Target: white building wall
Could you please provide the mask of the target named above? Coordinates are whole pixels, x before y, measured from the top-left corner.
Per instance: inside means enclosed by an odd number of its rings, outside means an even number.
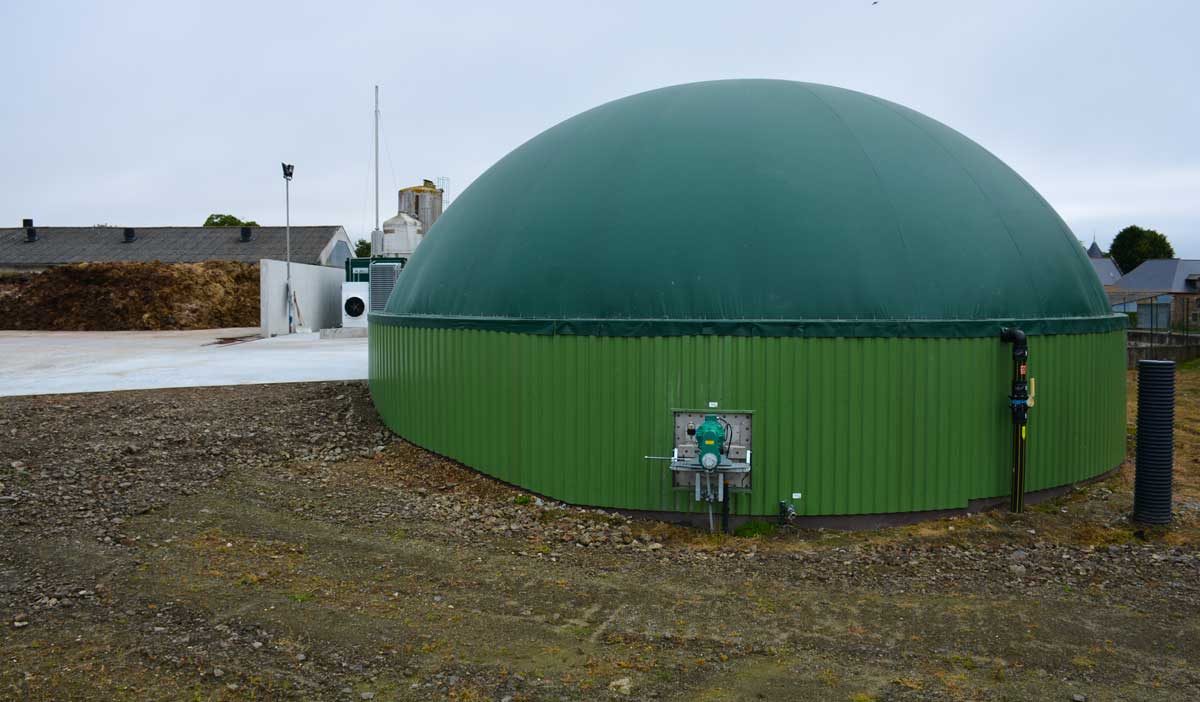
[[[313,331],[341,326],[341,290],[345,275],[344,269],[293,263],[291,267],[293,287],[297,298],[299,314],[295,322],[297,327],[303,326]],[[288,332],[286,297],[287,264],[283,261],[264,259],[260,261],[260,327],[262,336],[267,338]]]

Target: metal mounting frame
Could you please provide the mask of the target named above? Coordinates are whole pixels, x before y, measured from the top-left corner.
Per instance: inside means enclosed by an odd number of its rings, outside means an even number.
[[[725,410],[690,408],[673,408],[672,413],[674,432],[674,447],[670,464],[673,487],[677,490],[690,490],[707,497],[706,501],[711,501],[719,495],[723,500],[725,491],[736,492],[748,492],[751,487],[753,424],[754,411],[745,410]],[[727,455],[723,455],[720,464],[710,472],[705,470],[697,464],[698,448],[686,432],[688,423],[699,425],[705,415],[715,415],[730,424],[733,434],[730,438],[730,447]],[[702,489],[701,485],[708,485],[710,489]],[[720,480],[712,480],[719,474]],[[718,484],[712,490],[714,482]]]

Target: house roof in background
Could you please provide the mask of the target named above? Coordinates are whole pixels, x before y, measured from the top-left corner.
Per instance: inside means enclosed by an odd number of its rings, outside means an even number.
[[[1187,285],[1188,277],[1200,276],[1200,260],[1176,259],[1152,259],[1144,262],[1136,268],[1120,278],[1114,287],[1124,290],[1134,291],[1191,293],[1200,292],[1200,287]]]
[[[1093,259],[1104,258],[1104,253],[1094,240],[1091,245],[1087,250],[1088,256]]]
[[[1122,276],[1114,261],[1110,258],[1098,257],[1091,257],[1089,254],[1089,259],[1099,278],[1102,285],[1114,285]]]
[[[218,260],[257,262],[261,259],[284,259],[286,255],[285,227],[251,227],[251,241],[240,241],[240,227],[135,227],[135,241],[124,243],[123,227],[36,227],[38,240],[27,243],[25,228],[0,228],[0,266],[27,267],[85,262],[156,261],[167,263]],[[321,254],[332,238],[345,234],[342,226],[291,226],[291,260],[300,263],[319,265]]]

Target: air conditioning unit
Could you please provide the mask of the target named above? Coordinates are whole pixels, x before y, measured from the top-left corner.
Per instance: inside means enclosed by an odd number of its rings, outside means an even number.
[[[359,327],[367,327],[367,318],[371,289],[371,284],[367,282],[343,282],[342,291],[342,328]]]
[[[370,263],[370,312],[376,312],[383,311],[403,267],[403,262],[384,262],[380,261]]]

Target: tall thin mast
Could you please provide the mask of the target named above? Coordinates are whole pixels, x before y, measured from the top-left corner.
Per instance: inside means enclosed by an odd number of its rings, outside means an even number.
[[[379,231],[379,118],[380,114],[379,107],[379,86],[375,84],[374,134],[374,169],[375,197],[375,230]]]

